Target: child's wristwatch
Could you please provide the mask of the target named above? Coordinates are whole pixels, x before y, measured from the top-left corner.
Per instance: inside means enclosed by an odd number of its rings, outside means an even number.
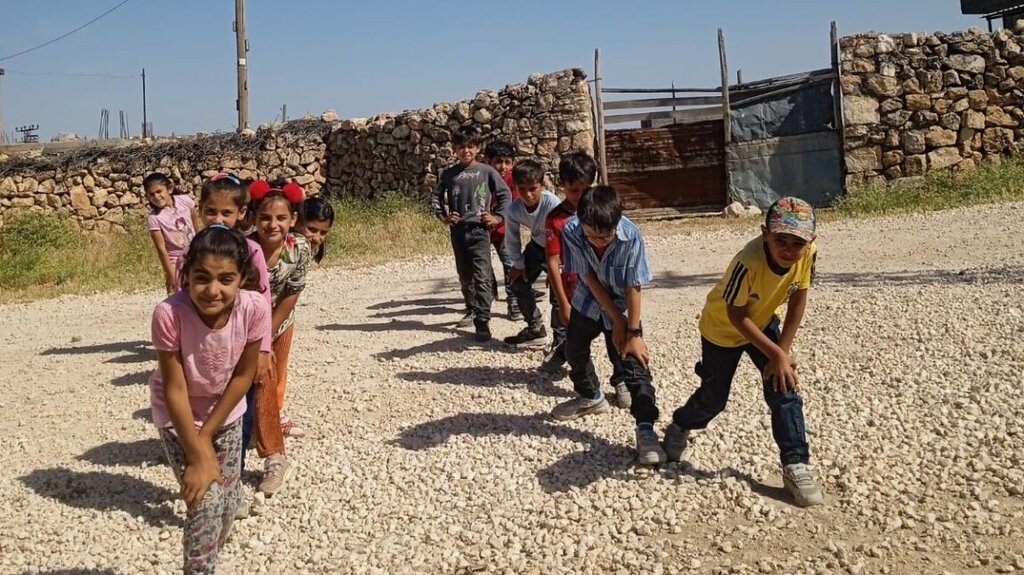
[[[627,335],[635,337],[643,337],[643,331],[642,327],[634,328],[628,328],[627,326],[626,333]]]

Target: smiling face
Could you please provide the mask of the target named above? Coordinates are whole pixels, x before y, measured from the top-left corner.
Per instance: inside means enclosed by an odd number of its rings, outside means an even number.
[[[236,261],[227,257],[216,255],[205,255],[188,269],[188,290],[191,301],[196,311],[207,326],[215,329],[223,326],[229,315],[242,283],[243,278]]]
[[[312,220],[300,224],[297,229],[307,240],[310,245],[312,251],[316,252],[325,241],[332,227],[332,223],[324,220]]]
[[[276,244],[284,241],[291,228],[295,225],[296,215],[286,199],[282,197],[269,197],[260,203],[256,215],[256,224],[261,243]]]
[[[172,192],[169,187],[162,183],[153,183],[147,187],[145,191],[148,202],[155,210],[161,210],[173,205]]]
[[[766,227],[762,226],[764,242],[774,263],[783,268],[790,268],[803,258],[810,246],[811,242],[794,235],[783,233],[769,232]]]
[[[211,193],[207,199],[200,207],[200,214],[204,227],[216,224],[222,224],[233,230],[245,213],[245,208],[240,206],[236,203],[234,194],[216,191]]]

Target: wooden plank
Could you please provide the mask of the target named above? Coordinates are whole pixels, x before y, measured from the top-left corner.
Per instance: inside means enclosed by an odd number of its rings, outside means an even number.
[[[597,128],[598,132],[598,155],[600,183],[607,184],[608,180],[605,125],[605,116],[602,98],[600,63],[600,49],[596,47],[594,56],[595,78],[595,90],[598,124]]]
[[[724,128],[724,142],[727,146],[731,141],[731,118],[729,96],[729,78],[724,36],[722,29],[718,28],[718,44],[720,59],[720,67],[722,86],[721,85],[722,97],[722,109]]]
[[[685,110],[669,111],[661,111],[641,113],[610,115],[605,117],[605,124],[617,124],[659,119],[669,119],[686,120],[690,122],[697,122],[715,119],[721,117],[721,108],[717,107],[697,108],[693,108]]]
[[[604,106],[605,110],[635,109],[669,107],[672,106],[721,106],[721,96],[709,96],[707,97],[688,97],[666,98],[656,98],[614,101],[605,102]]]
[[[830,27],[831,53],[831,61],[833,72],[835,76],[833,83],[834,112],[835,118],[833,126],[839,135],[840,141],[840,151],[845,150],[845,130],[844,103],[842,90],[841,77],[840,46],[836,21],[832,21]],[[845,177],[842,177],[841,187],[841,191],[845,193]],[[845,176],[845,160],[842,167],[841,176]]]

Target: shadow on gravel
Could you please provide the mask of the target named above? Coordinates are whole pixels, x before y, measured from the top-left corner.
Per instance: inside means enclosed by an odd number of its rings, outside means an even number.
[[[373,310],[390,309],[402,307],[421,307],[444,306],[452,304],[463,304],[462,298],[418,298],[420,299],[395,300],[391,300],[374,304],[368,306],[367,309]]]
[[[468,435],[479,437],[498,435],[525,436],[565,439],[588,446],[584,451],[570,453],[537,473],[538,482],[546,493],[565,492],[573,487],[582,488],[604,477],[610,477],[626,480],[637,480],[636,476],[628,472],[635,460],[635,450],[629,446],[613,444],[606,440],[589,432],[551,422],[546,411],[529,416],[494,413],[467,413],[421,424],[403,430],[393,444],[409,450],[423,450],[442,445],[451,437],[457,435]]]
[[[1002,267],[954,270],[927,270],[884,272],[873,273],[867,272],[818,273],[816,280],[821,283],[853,287],[874,287],[886,285],[922,285],[967,284],[985,285],[990,284],[1019,284],[1024,281],[1024,266],[1003,266]]]
[[[551,377],[533,370],[519,368],[483,366],[481,367],[452,367],[435,372],[413,371],[396,374],[398,378],[408,381],[417,382],[425,381],[442,384],[463,385],[486,387],[502,387],[515,388],[522,387],[540,396],[561,398],[574,396],[570,390],[558,387]]]
[[[115,466],[119,465],[137,467],[143,464],[161,464],[164,460],[164,455],[159,439],[151,438],[128,443],[116,442],[110,442],[92,448],[75,459],[87,461],[100,465]]]
[[[735,469],[727,466],[723,471],[723,475],[730,475],[748,484],[751,491],[763,497],[773,499],[791,506],[796,507],[792,498],[785,488],[772,486],[766,484],[756,479],[747,473]]]
[[[370,317],[385,319],[406,316],[416,316],[455,315],[465,311],[463,308],[447,306],[433,306],[429,307],[422,307],[407,309],[401,309],[393,311],[373,313]]]
[[[153,370],[146,370],[140,372],[125,374],[114,378],[109,382],[115,386],[147,385]]]
[[[145,407],[137,410],[132,414],[132,418],[145,421],[152,424],[152,411],[150,407]]]
[[[172,502],[177,498],[177,494],[167,489],[128,475],[105,472],[81,472],[59,467],[45,469],[39,469],[19,478],[28,487],[42,497],[53,499],[68,506],[102,511],[119,510],[133,516],[143,518],[152,525],[159,527],[170,525],[179,527],[183,525],[183,520],[174,513]]]
[[[82,569],[76,568],[74,569],[63,569],[44,571],[26,571],[21,575],[117,575],[117,572],[109,569]]]
[[[322,331],[345,331],[378,332],[421,331],[450,334],[451,332],[451,325],[455,323],[458,318],[454,318],[450,324],[427,324],[423,322],[411,320],[391,320],[390,322],[378,323],[332,324],[328,324],[316,326],[316,329]]]
[[[662,289],[675,289],[704,286],[711,288],[720,278],[722,274],[711,274],[685,275],[672,271],[668,271],[656,275],[653,281],[644,288],[647,289],[657,288]]]
[[[138,340],[140,341],[120,342],[81,346],[72,346],[60,348],[51,348],[40,353],[44,356],[53,355],[76,355],[106,353],[119,353],[123,352],[127,354],[109,359],[105,363],[137,363],[156,360],[155,352],[148,348],[150,341]]]
[[[479,343],[474,341],[472,333],[469,329],[458,331],[450,327],[443,330],[447,333],[455,333],[454,337],[429,342],[405,349],[395,349],[374,353],[373,357],[379,360],[388,361],[399,359],[407,359],[421,354],[432,353],[452,353],[473,350],[515,354],[521,352],[513,346],[505,344],[499,340],[495,339],[485,343]]]

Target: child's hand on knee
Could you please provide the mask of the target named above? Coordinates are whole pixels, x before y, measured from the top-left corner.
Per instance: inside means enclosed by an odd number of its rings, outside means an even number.
[[[649,350],[644,339],[640,336],[628,336],[624,345],[620,350],[621,356],[623,359],[628,355],[633,355],[646,368],[650,360]]]
[[[780,353],[777,357],[770,359],[764,370],[763,374],[764,379],[772,381],[774,390],[779,393],[794,392],[799,390],[799,386],[797,374],[797,364],[791,355],[780,349]]]
[[[187,506],[193,508],[200,503],[208,490],[210,485],[215,482],[222,483],[221,467],[211,446],[209,452],[204,451],[197,460],[186,464],[181,490],[181,494]]]

